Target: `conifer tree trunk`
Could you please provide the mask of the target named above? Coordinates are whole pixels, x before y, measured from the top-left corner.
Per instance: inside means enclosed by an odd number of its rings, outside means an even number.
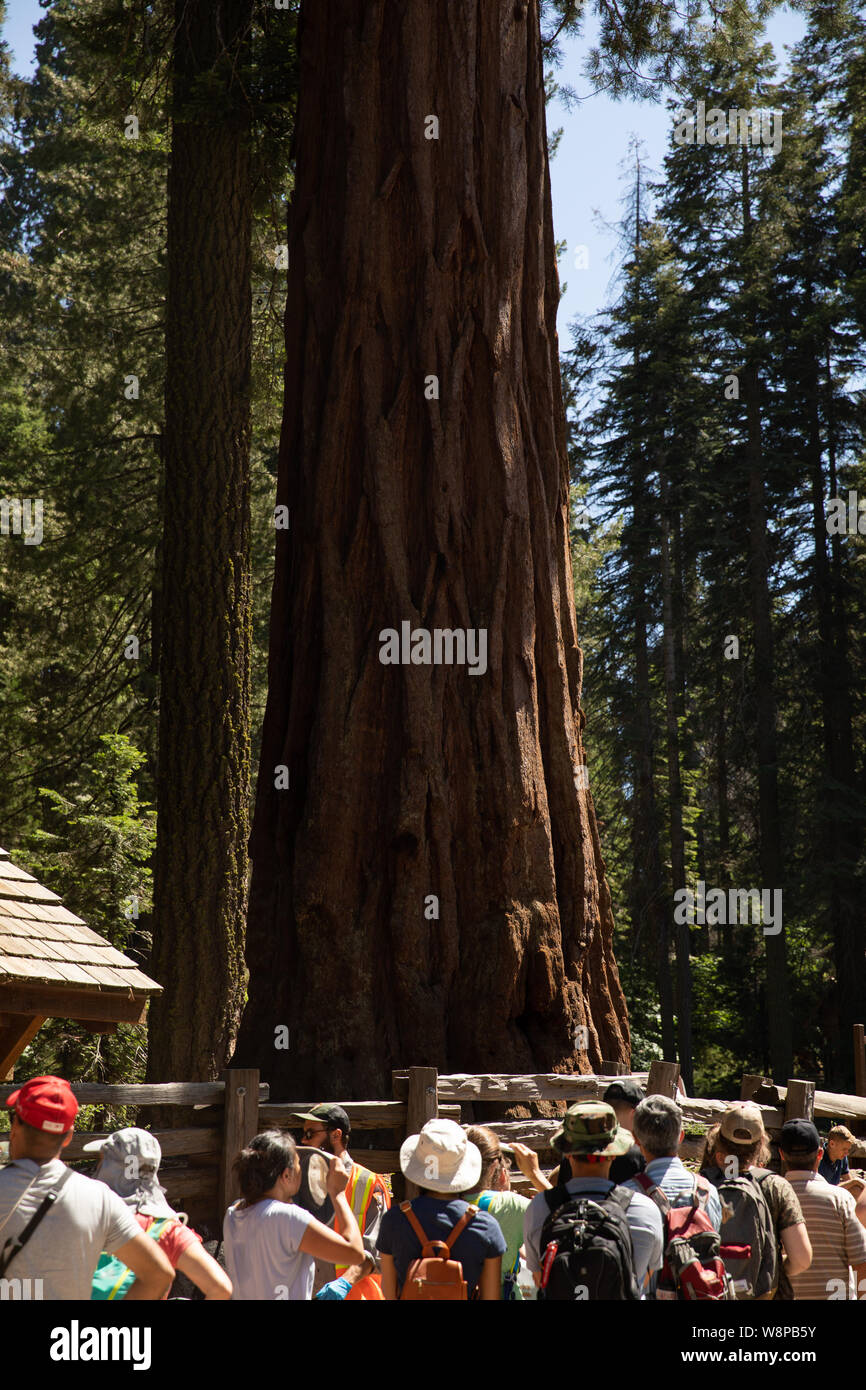
[[[773,640],[769,577],[770,573],[760,407],[760,377],[753,346],[747,350],[744,375],[747,427],[746,451],[749,541],[749,572],[755,655],[754,679],[757,714],[756,752],[758,767],[761,887],[772,892],[783,887],[781,832],[779,820],[777,726]],[[792,1029],[783,896],[783,914],[780,932],[764,936],[766,955],[766,992],[769,1058],[773,1077],[781,1081],[789,1075],[792,1061]],[[753,232],[748,155],[745,146],[742,151],[742,198],[744,285],[751,317],[750,334],[752,345],[758,340],[754,309],[755,301]]]
[[[270,684],[252,842],[253,872],[248,930],[249,996],[235,1060],[262,1064],[275,1094],[381,1095],[390,1067],[427,1063],[446,1068],[521,1070],[590,1066],[629,1056],[625,1006],[611,947],[612,917],[592,802],[583,777],[582,657],[577,644],[570,561],[565,433],[555,325],[558,289],[546,146],[538,0],[456,0],[434,7],[416,0],[312,0],[301,7],[296,186],[289,221],[288,356],[277,504],[289,507],[290,530],[278,533],[270,651]],[[462,665],[383,664],[383,631],[458,629],[487,632],[486,671]],[[273,1047],[280,1024],[289,1029],[288,1050]]]
[[[728,802],[728,770],[727,727],[725,699],[724,664],[718,663],[715,692],[716,704],[716,748],[715,779],[717,806],[718,868],[716,878],[717,885],[727,892],[730,885],[730,814]],[[730,960],[733,949],[733,936],[731,924],[726,913],[724,925],[716,930],[716,949],[720,945],[726,960]]]
[[[659,994],[663,1056],[671,1061],[676,1057],[676,1039],[674,1027],[674,998],[670,958],[669,893],[662,866],[661,839],[655,783],[653,724],[647,636],[648,618],[647,606],[641,595],[636,595],[634,625],[636,726],[635,771],[631,841],[633,858],[632,917],[637,931],[648,929],[649,939],[656,942],[656,971]],[[635,555],[632,568],[638,575],[645,573]]]
[[[686,887],[683,797],[680,758],[678,679],[676,656],[677,648],[673,570],[670,486],[662,465],[660,469],[661,496],[661,560],[663,607],[663,656],[667,741],[669,813],[672,893],[676,893]],[[683,1082],[687,1092],[691,1093],[693,1078],[692,1043],[692,990],[690,956],[690,927],[684,920],[676,924],[678,1058]]]
[[[250,617],[249,419],[251,290],[250,285],[251,195],[245,102],[239,71],[250,21],[250,0],[177,0],[173,81],[175,102],[169,179],[164,528],[162,552],[158,817],[152,970],[165,992],[150,1010],[148,1077],[152,1080],[209,1079],[224,1066],[234,1041],[243,999],[243,935],[248,865]]]
[[[866,935],[862,907],[862,884],[858,870],[863,841],[856,812],[857,778],[851,711],[851,673],[848,655],[848,628],[843,596],[837,590],[827,551],[823,446],[819,404],[822,394],[818,365],[815,361],[806,395],[807,420],[807,453],[810,470],[814,544],[814,591],[818,623],[820,683],[824,740],[825,782],[823,799],[824,841],[822,859],[827,868],[831,927],[834,949],[838,1027],[834,1030],[833,1083],[846,1091],[854,1084],[850,1042],[852,1025],[860,1020],[866,998]],[[832,380],[828,380],[827,403],[829,415],[832,398]],[[828,420],[828,443],[833,454],[832,425]]]

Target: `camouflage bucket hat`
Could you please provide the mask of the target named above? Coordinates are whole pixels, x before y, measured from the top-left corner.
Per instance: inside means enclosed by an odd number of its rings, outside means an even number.
[[[616,1114],[612,1107],[606,1103],[593,1101],[578,1103],[569,1107],[562,1119],[562,1127],[553,1138],[552,1147],[561,1154],[591,1153],[603,1157],[613,1157],[623,1154],[631,1147],[633,1140],[630,1132],[618,1125]]]

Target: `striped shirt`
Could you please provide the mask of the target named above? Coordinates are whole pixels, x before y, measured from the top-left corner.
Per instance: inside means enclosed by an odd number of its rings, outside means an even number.
[[[823,1300],[853,1297],[849,1267],[866,1263],[866,1231],[855,1215],[855,1199],[846,1190],[830,1184],[821,1176],[811,1171],[795,1170],[785,1174],[799,1199],[813,1253],[811,1265],[807,1270],[790,1278],[795,1300]]]

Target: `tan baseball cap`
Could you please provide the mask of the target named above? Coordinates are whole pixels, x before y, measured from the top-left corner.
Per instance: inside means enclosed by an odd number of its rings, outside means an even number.
[[[737,1144],[750,1145],[765,1137],[765,1130],[760,1108],[750,1102],[737,1102],[729,1107],[720,1123],[720,1134],[729,1142]]]

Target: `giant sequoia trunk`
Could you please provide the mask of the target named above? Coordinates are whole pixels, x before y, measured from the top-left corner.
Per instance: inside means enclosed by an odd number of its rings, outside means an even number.
[[[581,685],[569,552],[565,435],[555,325],[558,291],[547,160],[538,0],[456,0],[434,7],[416,0],[314,0],[301,8],[296,186],[289,221],[286,390],[277,502],[289,508],[289,530],[278,532],[271,632],[270,684],[252,842],[253,872],[248,928],[249,998],[235,1060],[261,1064],[276,1093],[379,1095],[393,1066],[426,1063],[454,1069],[580,1068],[629,1055],[625,1007],[611,947],[612,915],[591,799],[583,784]],[[456,664],[382,664],[383,630],[485,630],[487,670]],[[580,1025],[588,1027],[588,1049],[575,1048]]]
[[[234,1041],[243,1000],[243,935],[248,867],[250,616],[249,419],[251,303],[250,277],[251,195],[244,95],[237,75],[248,33],[251,0],[177,0],[174,57],[175,107],[169,180],[164,523],[160,618],[162,637],[158,775],[158,818],[152,970],[165,992],[150,1010],[148,1077],[153,1080],[208,1079],[224,1065]]]

